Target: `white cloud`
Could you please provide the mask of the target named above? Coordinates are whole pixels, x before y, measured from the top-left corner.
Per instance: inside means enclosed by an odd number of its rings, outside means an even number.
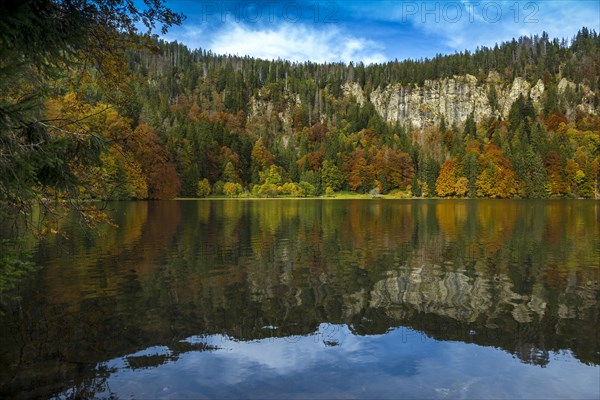
[[[177,41],[185,44],[189,47],[193,49],[202,47],[200,44],[205,36],[206,32],[201,25],[183,25],[180,27],[176,27],[171,29],[167,35],[163,35],[163,39],[167,41]]]
[[[387,57],[379,51],[382,47],[371,40],[350,35],[334,27],[319,29],[312,28],[299,24],[282,24],[274,28],[259,29],[235,23],[226,24],[224,28],[212,34],[212,39],[207,47],[217,54],[227,54],[246,55],[266,59],[286,59],[292,61],[334,62],[341,61],[346,62],[355,61],[362,61],[366,64],[386,61]]]

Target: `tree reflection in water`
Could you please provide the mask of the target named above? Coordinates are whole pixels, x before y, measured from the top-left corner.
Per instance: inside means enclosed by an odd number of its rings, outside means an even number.
[[[242,341],[275,341],[295,345],[316,334],[322,346],[343,349],[338,332],[354,336],[389,334],[397,327],[436,341],[458,341],[503,349],[526,363],[547,366],[554,352],[569,350],[580,363],[596,366],[600,363],[600,347],[598,341],[600,240],[599,203],[591,201],[355,201],[283,200],[227,201],[114,203],[114,214],[118,229],[107,227],[94,237],[77,234],[77,221],[65,222],[71,240],[54,237],[38,245],[37,259],[44,267],[19,294],[23,299],[3,307],[0,362],[0,393],[20,397],[62,395],[90,397],[95,393],[110,393],[106,381],[115,371],[149,369],[178,361],[183,355],[204,351],[219,353],[219,343],[208,343],[216,337]]]

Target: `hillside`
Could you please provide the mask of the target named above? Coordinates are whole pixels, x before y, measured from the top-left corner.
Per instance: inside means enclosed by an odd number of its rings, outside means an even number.
[[[550,39],[546,36],[520,39],[476,51],[415,61],[391,62],[383,65],[294,63],[215,55],[203,50],[191,51],[178,43],[158,43],[159,52],[152,56],[139,52],[129,54],[130,69],[145,80],[137,86],[137,104],[129,117],[157,128],[173,157],[183,182],[180,196],[196,196],[196,183],[205,178],[219,195],[225,182],[234,182],[257,195],[294,194],[293,184],[283,190],[284,182],[309,182],[319,195],[328,188],[367,192],[375,188],[384,193],[399,190],[417,196],[543,197],[568,196],[594,197],[597,186],[599,75],[599,35],[584,28],[571,42]],[[448,173],[448,182],[438,181],[440,169]],[[272,179],[268,181],[270,166],[275,166]],[[501,189],[493,182],[504,182]]]

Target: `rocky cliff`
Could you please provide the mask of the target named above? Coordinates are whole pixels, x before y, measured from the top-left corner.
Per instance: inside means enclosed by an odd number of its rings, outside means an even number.
[[[515,78],[512,82],[505,82],[496,72],[491,72],[483,82],[471,75],[457,76],[436,80],[426,80],[422,86],[415,84],[394,84],[374,90],[368,95],[357,82],[344,83],[341,88],[344,97],[351,98],[362,107],[370,100],[379,115],[386,121],[394,123],[410,124],[415,128],[420,129],[439,123],[443,117],[448,125],[462,125],[472,112],[476,122],[491,116],[507,117],[514,102],[521,96],[529,97],[538,111],[542,110],[547,88],[543,81],[539,80],[533,84],[520,77]],[[276,111],[271,101],[262,99],[260,95],[251,99],[248,118],[264,118],[275,113],[285,131],[291,133],[291,123],[294,106],[301,105],[300,95],[289,92],[285,95],[285,107]],[[567,107],[567,116],[572,119],[578,110],[587,114],[598,115],[600,112],[594,104],[596,93],[584,84],[577,85],[562,78],[556,87],[560,95],[564,95],[566,91],[570,91],[575,102]],[[495,96],[490,95],[495,90]],[[324,115],[320,120],[325,121]]]
[[[422,128],[438,123],[443,116],[449,125],[464,123],[469,115],[473,113],[476,121],[494,115],[506,118],[514,101],[520,96],[530,97],[537,108],[541,108],[546,88],[540,79],[533,85],[518,76],[511,82],[502,82],[497,74],[491,72],[485,81],[480,82],[473,75],[456,76],[439,80],[426,80],[422,86],[393,84],[381,89],[374,90],[369,97],[379,115],[388,122],[410,123],[413,127]],[[578,109],[586,113],[597,114],[598,110],[594,106],[594,92],[584,85],[577,85],[562,78],[558,86],[559,94],[569,89],[578,93],[579,103],[569,109],[569,113],[573,113]],[[364,94],[355,86],[345,86],[344,92],[355,97],[360,104],[364,103]],[[496,104],[490,104],[490,93],[493,87],[496,93]]]

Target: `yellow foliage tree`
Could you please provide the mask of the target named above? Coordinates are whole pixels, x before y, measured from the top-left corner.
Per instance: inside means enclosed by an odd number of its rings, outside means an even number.
[[[442,166],[437,180],[436,181],[436,193],[441,197],[445,197],[452,196],[456,193],[457,177],[457,162],[453,159],[448,159]]]
[[[467,194],[468,190],[468,179],[465,177],[459,177],[456,182],[455,187],[455,194],[458,196],[463,197]]]
[[[518,187],[516,175],[512,168],[510,161],[497,146],[490,144],[485,147],[482,157],[482,161],[487,161],[487,168],[484,168],[478,177],[477,182],[477,195],[481,197],[500,198],[510,198],[515,196]]]
[[[232,197],[240,195],[243,191],[241,184],[233,182],[228,182],[224,184],[223,189],[223,193],[227,196]]]

